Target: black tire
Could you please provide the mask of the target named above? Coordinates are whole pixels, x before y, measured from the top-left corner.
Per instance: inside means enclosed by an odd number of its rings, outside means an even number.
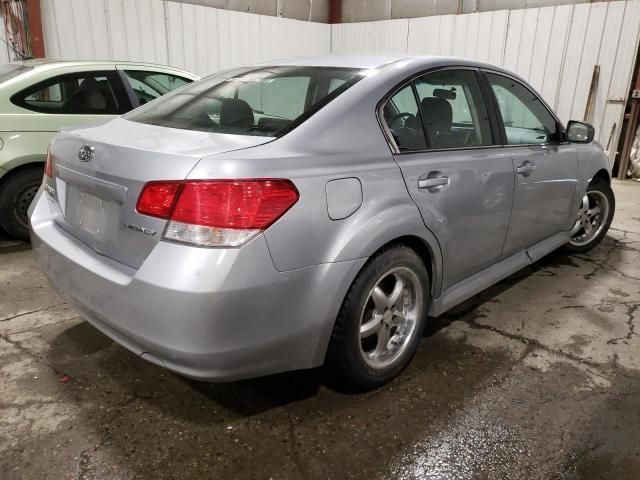
[[[578,234],[572,238],[573,239],[562,248],[564,252],[570,254],[575,254],[584,253],[590,250],[600,243],[606,234],[610,226],[614,216],[615,210],[615,199],[613,191],[610,184],[606,181],[596,177],[589,185],[585,194],[588,196],[594,196],[603,195],[608,203],[607,213],[601,230],[592,238],[585,243],[576,244],[576,237]]]
[[[35,167],[24,168],[8,174],[6,178],[1,179],[0,190],[0,226],[10,235],[15,238],[28,241],[29,237],[27,210],[37,190],[42,182],[43,174],[43,166],[33,166]]]
[[[427,270],[421,258],[409,247],[398,244],[384,249],[370,259],[357,276],[344,299],[335,324],[327,353],[325,365],[328,369],[332,380],[343,388],[354,391],[368,390],[385,384],[398,375],[408,364],[415,354],[427,322],[427,317],[430,300],[430,283]],[[389,366],[374,368],[365,361],[366,354],[362,345],[365,340],[360,339],[361,318],[365,315],[367,306],[371,304],[370,294],[381,279],[396,269],[414,280],[418,280],[419,288],[416,283],[410,283],[412,290],[420,288],[420,301],[416,298],[415,304],[420,304],[420,310],[415,315],[416,319],[411,333],[403,343],[398,355]],[[392,337],[395,328],[390,326]]]

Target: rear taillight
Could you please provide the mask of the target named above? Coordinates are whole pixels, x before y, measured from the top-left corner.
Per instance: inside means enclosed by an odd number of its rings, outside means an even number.
[[[50,149],[48,146],[47,153],[45,164],[45,170],[44,168],[45,175],[51,178],[53,177],[53,164],[52,157]]]
[[[163,218],[168,218],[176,201],[178,191],[182,186],[182,182],[151,182],[146,184],[139,198],[135,209],[140,213],[145,215]]]
[[[225,180],[170,182],[152,182],[144,186],[136,207],[139,213],[169,219],[169,223],[164,234],[164,238],[185,243],[203,246],[239,246],[270,226],[298,201],[299,193],[291,181],[280,179],[254,179],[250,180]]]

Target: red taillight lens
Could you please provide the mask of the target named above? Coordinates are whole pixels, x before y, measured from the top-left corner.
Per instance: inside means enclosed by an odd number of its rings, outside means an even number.
[[[137,211],[142,214],[171,219],[163,238],[203,246],[237,246],[243,244],[258,233],[271,225],[297,202],[299,193],[291,181],[280,179],[253,179],[251,180],[225,180],[170,182],[153,182],[146,185],[138,201]]]
[[[140,213],[146,215],[168,219],[175,203],[176,195],[182,186],[182,182],[151,182],[145,185],[136,205],[136,210]]]
[[[45,175],[51,178],[53,177],[53,165],[51,152],[49,147],[47,150],[47,155],[45,163],[45,167],[44,171]]]
[[[289,180],[238,180],[236,181],[206,181],[186,182],[171,217],[172,221],[202,226],[235,229],[265,229],[274,222],[298,201],[298,192]]]

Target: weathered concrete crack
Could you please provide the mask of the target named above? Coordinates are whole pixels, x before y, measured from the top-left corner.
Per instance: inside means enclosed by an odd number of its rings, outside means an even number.
[[[0,319],[0,322],[4,322],[16,319],[25,316],[44,311],[52,309],[66,304],[65,302],[57,304],[56,304],[46,307],[29,311],[20,313],[15,315]]]
[[[37,362],[45,366],[53,371],[56,375],[60,375],[62,372],[58,369],[49,363],[45,361],[42,357],[32,352],[21,344],[21,342],[16,341],[9,338],[9,335],[4,334],[0,334],[0,338],[13,346],[21,352],[25,354]]]
[[[634,335],[638,335],[635,332],[635,326],[634,317],[635,313],[640,307],[640,303],[629,302],[625,304],[627,306],[627,310],[625,314],[628,316],[627,324],[628,326],[628,331],[626,335],[622,337],[613,338],[607,341],[607,344],[611,344],[615,345],[618,341],[623,340],[631,340]]]
[[[460,319],[473,328],[487,330],[513,340],[519,341],[527,346],[527,354],[533,348],[539,349],[556,356],[558,356],[583,365],[595,368],[601,368],[602,365],[588,360],[571,353],[558,349],[549,347],[534,339],[526,337],[522,335],[511,333],[490,325],[486,325],[479,323],[474,319]]]

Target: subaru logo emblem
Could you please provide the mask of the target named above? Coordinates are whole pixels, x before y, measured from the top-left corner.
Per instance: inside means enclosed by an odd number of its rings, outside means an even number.
[[[95,148],[88,145],[84,145],[86,146],[81,147],[79,151],[78,152],[78,157],[80,161],[86,162],[90,161],[94,156],[95,152]]]

